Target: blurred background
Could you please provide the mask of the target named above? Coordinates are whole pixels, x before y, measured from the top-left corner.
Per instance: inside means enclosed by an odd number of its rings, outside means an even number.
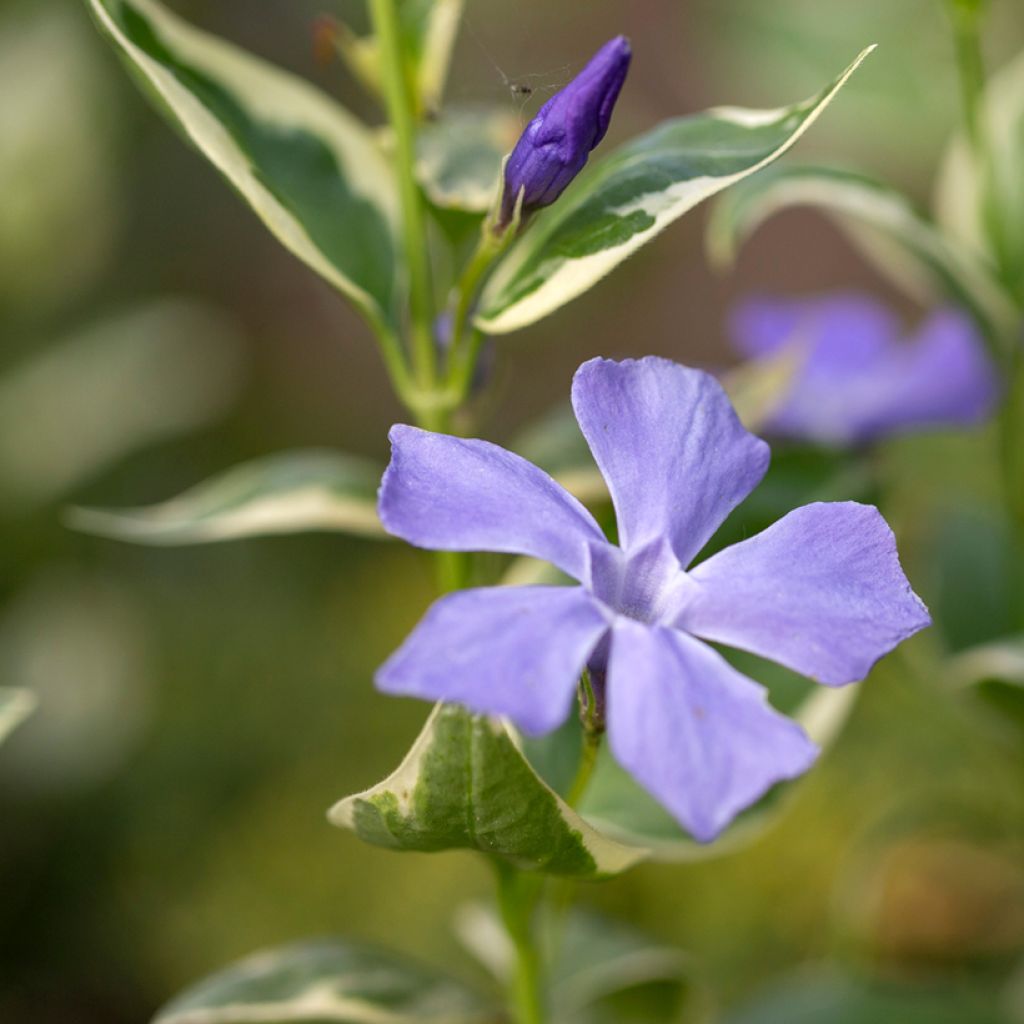
[[[67,505],[133,506],[164,499],[241,460],[290,448],[325,446],[385,459],[387,428],[400,416],[366,329],[329,288],[284,251],[207,165],[151,110],[76,4],[61,0],[6,0],[0,8],[0,537],[0,685],[32,687],[41,707],[0,750],[0,1016],[4,1024],[118,1024],[143,1021],[180,987],[250,950],[310,935],[341,932],[466,970],[449,921],[462,900],[487,893],[491,878],[472,856],[386,854],[326,825],[327,806],[390,772],[425,718],[424,706],[377,696],[370,678],[433,597],[431,564],[414,550],[327,534],[251,540],[175,550],[131,546],[74,533],[63,522]],[[738,1020],[791,1022],[793,1005],[811,1006],[806,1021],[1024,1021],[1024,733],[1001,709],[936,685],[936,655],[1007,633],[1014,624],[1011,596],[990,582],[1003,557],[989,441],[983,430],[890,442],[876,454],[910,578],[937,616],[938,628],[871,676],[843,738],[804,784],[787,816],[754,848],[691,867],[645,866],[580,897],[690,951],[712,1000]],[[769,108],[813,93],[870,41],[882,46],[799,147],[801,159],[849,163],[891,180],[926,205],[937,160],[960,112],[948,28],[940,1],[697,0],[565,3],[470,1],[448,91],[450,101],[486,100],[527,116],[611,34],[629,34],[636,56],[606,147],[669,116],[723,103]],[[697,211],[628,263],[601,288],[498,346],[495,388],[480,429],[503,442],[566,396],[572,370],[588,356],[657,353],[711,368],[730,364],[724,316],[740,295],[864,288],[890,299],[910,318],[920,313],[887,288],[832,229],[812,213],[789,213],[758,232],[731,278],[714,277],[703,254],[704,211]],[[368,118],[378,115],[339,65],[314,60],[313,23],[324,12],[362,26],[366,15],[356,0],[176,0],[168,5],[199,24],[311,79]],[[1024,46],[1020,0],[992,0],[987,52],[993,69]],[[869,1001],[890,990],[917,1009],[881,1011]],[[837,992],[866,1015],[842,1017],[827,1008]],[[508,85],[527,76],[536,91],[527,105]]]

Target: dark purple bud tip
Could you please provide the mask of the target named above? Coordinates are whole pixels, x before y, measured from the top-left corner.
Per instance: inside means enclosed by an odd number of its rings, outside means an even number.
[[[630,44],[624,36],[618,36],[602,46],[585,67],[569,84],[546,102],[527,126],[506,163],[499,226],[504,228],[511,222],[521,192],[523,215],[553,203],[587,163],[588,155],[600,142],[606,134],[614,107],[628,72],[631,58]]]

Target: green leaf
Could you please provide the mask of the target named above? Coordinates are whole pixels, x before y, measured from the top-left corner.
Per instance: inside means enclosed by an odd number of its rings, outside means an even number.
[[[566,1024],[670,1024],[680,1020],[692,987],[692,960],[679,949],[666,946],[619,922],[588,911],[574,909],[545,923],[550,925],[552,951],[548,978],[553,1020]],[[508,986],[513,970],[515,951],[493,908],[478,902],[461,907],[455,918],[456,933],[461,943],[504,988]]]
[[[391,169],[366,128],[313,86],[185,23],[154,0],[87,0],[97,23],[161,109],[230,182],[284,246],[354,302],[373,324],[391,323],[395,320],[399,286],[396,276],[397,199]]]
[[[948,234],[979,253],[986,254],[993,263],[1001,268],[1007,287],[1015,290],[1017,301],[1024,306],[1024,56],[1023,52],[989,80],[979,112],[990,152],[986,167],[980,167],[961,131],[953,138],[940,165],[935,197],[936,218]]]
[[[999,1009],[999,996],[994,992],[977,991],[955,982],[921,983],[917,984],[856,978],[821,968],[807,970],[773,987],[758,1000],[724,1017],[723,1024],[894,1024],[1009,1024],[1014,1019],[1008,1011]]]
[[[153,1024],[327,1024],[495,1024],[497,1012],[473,991],[437,971],[408,961],[390,953],[341,941],[323,940],[292,945],[252,956],[196,985],[162,1009]]]
[[[405,760],[391,776],[369,790],[343,799],[330,810],[329,819],[335,825],[355,831],[365,842],[395,850],[430,852],[451,849],[472,849],[507,861],[522,869],[583,878],[597,878],[619,873],[645,857],[644,849],[628,848],[599,834],[567,805],[538,776],[523,757],[513,733],[502,720],[472,714],[455,705],[437,704]]]
[[[463,12],[464,0],[400,0],[399,13],[405,33],[406,48],[412,59],[422,109],[426,112],[437,112],[440,108],[452,54]]]
[[[619,766],[605,745],[600,752],[594,775],[580,805],[580,813],[603,834],[627,845],[647,849],[654,859],[675,862],[701,861],[732,853],[757,841],[779,820],[793,794],[799,789],[799,782],[785,784],[738,819],[721,837],[711,844],[699,844],[688,836],[668,812]],[[784,687],[795,691],[795,698],[783,709],[801,724],[807,733],[823,749],[827,748],[839,733],[856,699],[857,687],[829,688],[810,683],[780,668],[761,662],[757,670],[742,662],[743,656],[730,651],[729,655],[748,674],[768,684],[774,695]],[[571,721],[557,733],[525,744],[527,755],[540,769],[558,772],[566,759],[551,747],[579,745],[577,724]],[[559,786],[565,776],[552,774],[548,780]],[[773,674],[780,680],[780,685],[770,685]]]
[[[32,713],[36,706],[36,698],[30,691],[20,688],[0,687],[0,743],[27,717]]]
[[[818,96],[790,107],[769,111],[721,108],[667,122],[588,168],[556,204],[539,216],[536,224],[515,244],[484,291],[477,324],[492,335],[510,332],[535,322],[580,295],[657,234],[703,200],[754,173],[782,155],[808,129],[869,52],[870,48]]]
[[[381,468],[367,460],[333,452],[312,450],[277,454],[244,463],[189,490],[166,502],[141,508],[121,510],[75,508],[68,513],[71,526],[82,531],[133,542],[156,545],[196,544],[255,536],[322,530],[385,538],[376,511],[376,493],[382,474]]]
[[[680,1020],[689,993],[692,962],[681,950],[659,944],[646,935],[599,915],[578,911],[567,918],[552,968],[551,982],[554,1019],[569,1024],[669,1024]]]
[[[485,108],[461,108],[447,111],[436,121],[428,125],[421,131],[418,142],[417,176],[429,200],[438,208],[477,214],[485,214],[496,199],[503,158],[515,145],[520,129],[518,119],[508,111]]]
[[[968,309],[990,337],[998,341],[1014,337],[1021,317],[987,265],[971,251],[946,237],[926,218],[919,214],[901,192],[859,173],[835,168],[807,167],[776,167],[740,186],[719,202],[709,230],[708,242],[712,260],[720,266],[730,266],[743,242],[770,216],[793,206],[812,206],[830,217],[880,270],[918,298],[928,301],[944,295]]]

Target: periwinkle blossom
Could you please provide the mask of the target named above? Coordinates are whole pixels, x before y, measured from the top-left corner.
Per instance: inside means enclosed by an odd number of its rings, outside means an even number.
[[[422,548],[523,554],[551,562],[580,585],[478,588],[441,597],[377,676],[377,686],[388,693],[461,703],[475,711],[507,716],[530,736],[554,730],[570,712],[581,671],[588,665],[605,681],[604,701],[610,747],[617,760],[699,840],[708,841],[776,782],[804,773],[818,750],[798,725],[769,706],[765,689],[732,667],[707,641],[751,651],[832,686],[862,679],[877,659],[930,621],[899,565],[893,534],[875,508],[851,502],[807,505],[792,512],[763,532],[687,568],[724,519],[759,483],[769,464],[769,446],[743,429],[720,385],[709,375],[657,357],[618,362],[595,358],[578,368],[571,392],[576,417],[610,492],[617,516],[619,545],[610,544],[585,507],[538,467],[497,445],[398,425],[391,430],[392,458],[380,488],[379,513],[387,531]]]
[[[522,212],[526,214],[553,203],[583,168],[591,152],[606,135],[614,107],[628,72],[631,58],[630,44],[624,36],[617,36],[602,46],[578,75],[544,104],[527,126],[506,162],[499,224],[505,227],[512,219],[516,205],[522,193]]]
[[[941,426],[974,424],[991,413],[1000,389],[976,328],[965,314],[953,308],[941,308],[931,314],[911,336],[904,337],[898,320],[887,307],[865,296],[843,293],[810,299],[752,299],[739,306],[731,318],[731,330],[737,350],[753,361],[771,360],[790,350],[798,363],[793,378],[770,415],[764,429],[771,434],[837,445],[864,443],[887,435]]]

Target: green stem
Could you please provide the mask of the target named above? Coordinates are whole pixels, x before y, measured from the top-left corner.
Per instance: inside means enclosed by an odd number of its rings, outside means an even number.
[[[566,802],[571,808],[576,808],[584,795],[592,777],[596,764],[604,731],[604,724],[600,721],[597,702],[589,672],[584,670],[580,683],[580,711],[583,731],[580,758],[576,774],[567,792]]]
[[[497,862],[498,888],[498,900],[501,917],[515,951],[515,963],[509,994],[514,1024],[545,1024],[547,1017],[544,997],[542,962],[535,932],[535,920],[537,905],[543,890],[543,882],[537,875],[526,875],[502,862]]]
[[[432,332],[433,302],[424,203],[414,175],[415,159],[415,124],[412,95],[395,0],[370,0],[371,15],[379,48],[386,104],[394,138],[395,160],[403,222],[403,241],[409,276],[410,300],[410,325],[413,367],[417,386],[428,392],[433,390],[436,380],[436,354]]]

